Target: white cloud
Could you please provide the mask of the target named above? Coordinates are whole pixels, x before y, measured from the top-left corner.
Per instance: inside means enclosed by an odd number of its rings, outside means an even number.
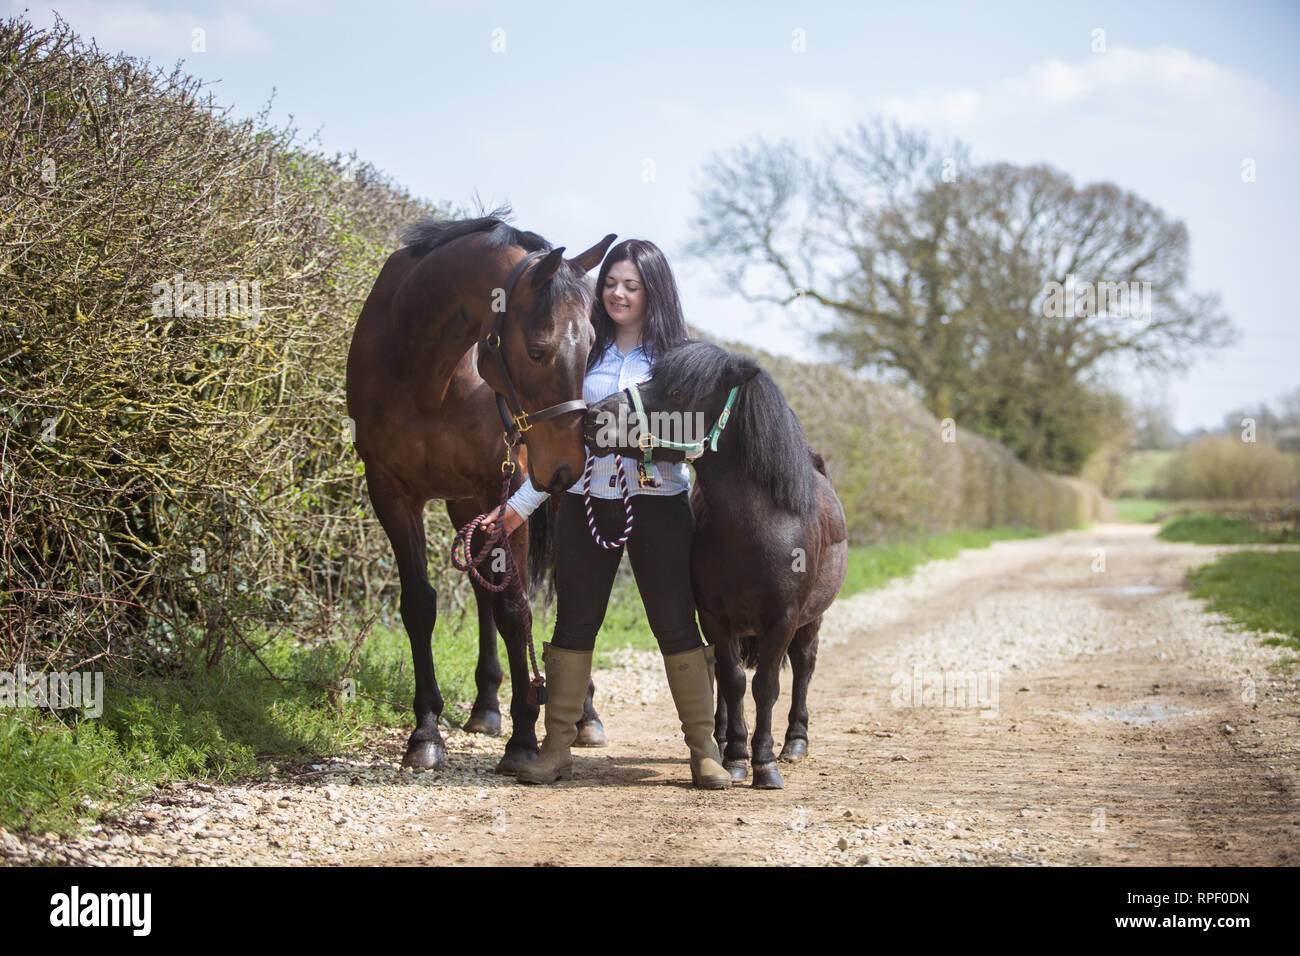
[[[1120,144],[1163,142],[1171,149],[1248,143],[1270,146],[1294,137],[1296,107],[1262,82],[1180,49],[1159,47],[1148,50],[1115,47],[1072,64],[1053,59],[993,84],[984,90],[926,91],[881,99],[867,108],[904,122],[967,138],[982,155],[1010,146],[1018,152],[1052,153],[1054,143],[1068,147],[1099,137]]]

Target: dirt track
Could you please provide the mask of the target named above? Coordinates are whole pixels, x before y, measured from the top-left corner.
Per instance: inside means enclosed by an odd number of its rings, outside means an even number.
[[[1296,864],[1300,845],[1300,681],[1269,664],[1295,655],[1215,623],[1182,588],[1184,572],[1226,549],[1160,543],[1152,526],[1104,525],[1089,531],[1003,544],[927,566],[911,578],[836,605],[828,616],[810,698],[810,756],[787,769],[785,791],[694,792],[658,657],[628,654],[624,668],[597,674],[597,700],[611,743],[607,749],[578,751],[576,778],[548,788],[526,787],[488,773],[503,741],[453,733],[448,737],[449,772],[418,775],[394,770],[405,736],[395,733],[358,758],[239,787],[174,786],[89,838],[59,841],[4,839],[6,859],[120,863],[569,864]],[[935,670],[951,679],[969,677],[986,694],[977,706],[910,706],[903,689]]]

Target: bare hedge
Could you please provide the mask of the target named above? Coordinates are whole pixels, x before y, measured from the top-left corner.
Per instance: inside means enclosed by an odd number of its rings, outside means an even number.
[[[1296,457],[1280,450],[1274,442],[1265,438],[1246,440],[1236,434],[1203,436],[1179,450],[1163,469],[1160,478],[1164,496],[1177,499],[1237,500],[1278,498],[1300,495],[1300,468]]]
[[[3,622],[0,659],[72,663],[103,657],[174,663],[193,634],[202,660],[215,660],[254,627],[292,627],[297,634],[331,634],[341,610],[392,582],[388,546],[364,496],[360,463],[348,442],[342,381],[348,341],[361,302],[403,224],[440,211],[394,188],[366,164],[351,166],[298,148],[293,132],[255,121],[235,122],[213,104],[195,79],[83,46],[63,23],[47,33],[14,18],[0,23],[0,144],[5,170],[0,206],[0,380],[3,390]],[[435,515],[431,528],[435,549],[447,538]]]

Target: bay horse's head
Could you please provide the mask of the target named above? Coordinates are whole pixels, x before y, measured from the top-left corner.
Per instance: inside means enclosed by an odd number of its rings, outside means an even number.
[[[502,398],[526,445],[528,467],[534,486],[554,493],[569,488],[582,473],[585,463],[582,431],[584,407],[582,401],[586,362],[595,334],[590,320],[592,293],[584,275],[599,264],[616,236],[612,234],[576,257],[564,259],[564,247],[519,256],[503,294],[481,338],[478,361],[479,374]]]

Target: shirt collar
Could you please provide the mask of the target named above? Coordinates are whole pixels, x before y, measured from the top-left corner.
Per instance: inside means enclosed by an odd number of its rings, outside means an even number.
[[[606,352],[607,356],[611,350],[618,356],[622,357],[624,354],[618,348],[615,342],[611,341],[607,347]],[[644,354],[644,343],[636,346],[625,355],[630,357],[630,356],[639,351]]]

